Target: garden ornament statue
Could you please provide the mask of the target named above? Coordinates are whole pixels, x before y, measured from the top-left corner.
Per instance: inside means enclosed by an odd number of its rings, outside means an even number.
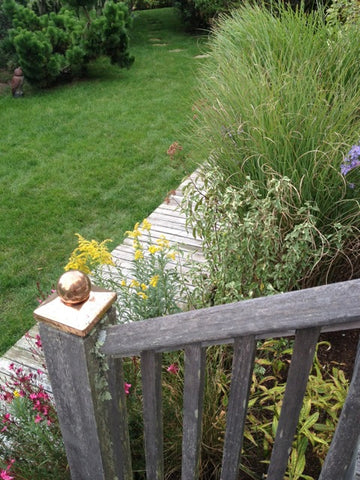
[[[12,94],[14,98],[21,97],[24,95],[22,90],[24,79],[23,73],[21,68],[19,67],[14,70],[14,74],[11,81],[11,88]]]

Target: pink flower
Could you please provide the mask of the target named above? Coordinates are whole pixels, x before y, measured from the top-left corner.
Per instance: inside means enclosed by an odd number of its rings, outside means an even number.
[[[129,395],[131,386],[133,385],[130,384],[125,382],[124,385],[125,394],[128,395]]]
[[[172,374],[177,375],[179,371],[179,368],[177,364],[175,363],[171,364],[167,369],[167,373],[168,372]]]
[[[13,477],[8,474],[8,470],[1,470],[0,475],[0,479],[3,480],[12,480],[15,478]]]
[[[8,428],[9,425],[11,421],[10,413],[7,413],[3,415],[2,423],[4,423],[5,424],[3,428],[1,429],[0,433],[5,432]]]
[[[11,418],[10,417],[10,413],[6,413],[5,415],[4,413],[3,419],[3,423],[7,423],[10,422]]]
[[[34,422],[37,423],[41,422],[43,419],[38,413],[35,418]]]
[[[8,467],[4,470],[1,470],[0,475],[0,479],[3,480],[14,480],[14,477],[13,477],[9,475],[10,469],[13,464],[16,461],[13,459],[11,459],[7,466]]]
[[[36,337],[35,345],[39,348],[42,348],[42,345],[40,335],[37,334]]]
[[[13,395],[9,392],[5,392],[5,393],[0,395],[0,399],[5,401],[10,404],[13,399]]]

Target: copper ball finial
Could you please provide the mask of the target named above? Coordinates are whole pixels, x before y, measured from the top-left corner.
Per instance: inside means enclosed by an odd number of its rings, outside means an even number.
[[[91,289],[91,282],[88,276],[82,272],[77,270],[70,270],[63,274],[59,279],[57,285],[57,292],[62,301],[67,305],[73,305],[81,303],[86,301],[89,297]]]

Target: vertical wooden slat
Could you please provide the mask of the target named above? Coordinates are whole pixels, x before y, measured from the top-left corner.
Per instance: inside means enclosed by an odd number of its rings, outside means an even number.
[[[282,480],[286,471],[288,460],[300,413],[310,371],[313,361],[316,345],[320,332],[320,328],[310,328],[296,331],[293,353],[288,375],[286,387],[273,450],[267,476],[267,480]]]
[[[235,338],[231,385],[228,408],[222,467],[221,480],[237,480],[238,474],[247,408],[251,382],[256,345],[255,336],[248,337]]]
[[[108,368],[107,375],[109,390],[111,397],[111,406],[109,427],[111,440],[112,440],[114,455],[116,455],[115,466],[117,478],[120,480],[133,480],[130,445],[128,422],[126,403],[126,399],[124,387],[123,362],[122,358],[114,358],[110,357],[108,360]]]
[[[161,354],[150,351],[141,352],[141,367],[143,395],[143,408],[144,426],[146,466],[147,480],[162,480],[164,475],[163,446],[163,429],[162,406],[161,371]]]
[[[182,480],[194,480],[198,478],[200,457],[201,433],[203,405],[205,378],[206,350],[198,344],[196,344],[185,347],[185,370],[184,391],[183,414],[183,430],[182,453]]]
[[[356,466],[356,459],[360,434],[360,342],[358,343],[358,350],[351,382],[346,400],[342,410],[338,424],[320,475],[318,480],[353,480]]]

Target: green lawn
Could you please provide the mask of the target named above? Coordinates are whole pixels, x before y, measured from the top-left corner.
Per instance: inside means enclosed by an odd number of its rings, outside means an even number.
[[[131,36],[131,52],[135,57],[135,64],[128,70],[121,70],[101,60],[91,67],[88,79],[45,91],[34,91],[27,86],[24,99],[12,99],[8,93],[0,97],[0,123],[1,127],[0,162],[0,354],[12,345],[33,323],[32,311],[37,307],[37,281],[43,290],[49,291],[61,274],[71,252],[76,245],[75,231],[90,239],[112,238],[112,248],[123,241],[123,232],[145,217],[163,201],[169,191],[178,185],[184,175],[193,169],[184,135],[192,114],[196,70],[204,60],[193,58],[204,50],[204,38],[187,35],[183,31],[173,9],[134,12],[134,24]],[[184,148],[185,161],[174,166],[165,151],[173,141],[180,141]]]

